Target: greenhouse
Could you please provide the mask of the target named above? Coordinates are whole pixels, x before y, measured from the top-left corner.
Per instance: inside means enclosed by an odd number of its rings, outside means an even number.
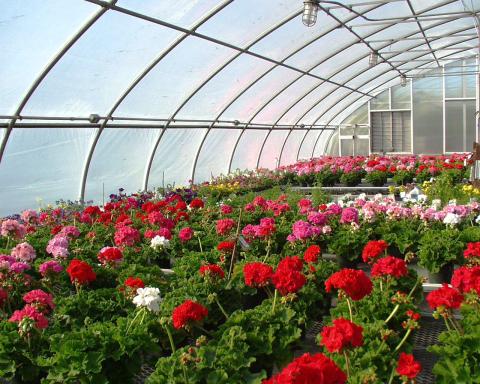
[[[0,72],[0,383],[309,384],[480,383],[480,0],[19,0],[2,2],[0,21],[0,48],[4,52]]]

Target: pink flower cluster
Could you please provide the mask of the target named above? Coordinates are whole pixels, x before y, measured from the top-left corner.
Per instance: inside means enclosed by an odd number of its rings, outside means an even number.
[[[78,238],[80,236],[80,232],[78,228],[74,226],[65,226],[60,230],[59,235],[62,236],[66,237],[70,239]]]
[[[56,236],[50,240],[46,248],[47,253],[51,254],[53,257],[58,258],[62,258],[64,259],[68,257],[69,253],[68,248],[69,244],[69,240],[67,236],[58,235]]]
[[[63,266],[55,260],[50,260],[43,263],[39,266],[39,272],[42,276],[43,277],[48,277],[56,275],[63,271]]]
[[[148,239],[152,239],[156,236],[164,237],[165,238],[169,240],[172,238],[172,234],[170,230],[167,228],[161,228],[157,230],[147,229],[144,234],[144,237]]]
[[[17,220],[9,219],[2,221],[0,229],[0,234],[4,237],[9,237],[17,239],[22,239],[26,234],[26,227],[18,222]]]
[[[9,319],[10,323],[11,322],[19,323],[20,330],[25,328],[20,325],[26,321],[31,321],[34,327],[38,329],[44,329],[48,327],[48,320],[46,316],[41,312],[40,312],[34,307],[30,305],[26,305],[22,310],[16,310],[13,314]]]
[[[21,218],[25,223],[32,224],[37,224],[38,222],[39,217],[37,211],[33,210],[26,210],[21,213]]]
[[[136,243],[140,241],[140,234],[138,230],[127,225],[120,225],[117,229],[114,235],[114,241],[117,246],[132,246],[136,244]]]
[[[244,210],[248,212],[254,212],[258,208],[265,212],[272,212],[275,217],[279,216],[286,212],[290,211],[290,207],[288,203],[286,203],[286,195],[282,195],[276,200],[267,200],[261,196],[258,196],[254,198],[253,202],[245,205]]]
[[[292,227],[292,234],[287,237],[287,240],[291,242],[298,240],[303,241],[317,236],[322,233],[322,228],[311,225],[310,223],[302,220],[299,220],[294,223]]]
[[[29,263],[31,263],[36,257],[36,253],[34,249],[31,245],[26,242],[24,242],[16,245],[12,250],[11,255],[18,261]]]
[[[271,237],[275,233],[276,229],[275,220],[272,218],[267,217],[260,219],[259,225],[255,225],[249,224],[245,226],[242,230],[242,234],[246,240],[251,241],[255,239],[262,239]]]
[[[186,228],[182,228],[179,232],[179,237],[182,242],[186,242],[192,239],[194,232],[191,227],[184,227]]]

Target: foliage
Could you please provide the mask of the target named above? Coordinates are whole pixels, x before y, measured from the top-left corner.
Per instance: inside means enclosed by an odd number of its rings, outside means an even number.
[[[460,238],[460,232],[456,229],[451,229],[450,228],[441,230],[433,229],[425,232],[420,239],[419,246],[419,250],[417,254],[419,260],[419,264],[433,273],[440,272],[441,268],[452,262],[459,261],[463,251],[464,245]]]

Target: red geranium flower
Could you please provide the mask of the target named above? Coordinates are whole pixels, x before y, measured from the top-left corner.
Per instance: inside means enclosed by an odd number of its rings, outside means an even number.
[[[106,265],[110,265],[118,263],[122,261],[123,259],[123,254],[121,250],[119,248],[115,247],[105,247],[100,250],[100,251],[97,256],[97,257],[101,264]]]
[[[217,246],[217,250],[223,253],[228,253],[232,252],[235,245],[235,242],[231,241],[222,241],[224,242],[220,242]]]
[[[225,275],[223,269],[219,266],[215,264],[211,264],[209,265],[204,265],[200,267],[199,272],[201,276],[206,276],[223,279]]]
[[[436,309],[440,307],[447,309],[455,309],[459,308],[463,300],[463,295],[456,289],[448,286],[445,282],[442,287],[436,290],[429,293],[426,299],[429,305],[432,309]]]
[[[176,329],[180,329],[190,325],[191,322],[199,322],[203,320],[208,314],[208,309],[205,307],[191,300],[187,300],[185,301],[174,309],[172,315],[173,324]]]
[[[87,284],[96,280],[96,275],[91,266],[87,263],[83,261],[77,259],[73,259],[70,263],[66,270],[69,276],[72,283],[83,285]]]
[[[297,256],[287,256],[279,262],[278,267],[277,265],[277,270],[282,269],[291,269],[297,271],[301,271],[303,267],[303,263],[301,259]]]
[[[201,199],[197,198],[196,198],[192,200],[189,205],[191,209],[199,209],[204,207],[204,203]]]
[[[275,273],[272,277],[272,281],[275,286],[275,288],[279,290],[282,295],[285,295],[289,293],[294,293],[301,289],[306,282],[305,276],[300,272],[303,267],[303,263],[301,259],[297,256],[291,257],[286,257],[279,262],[277,269]]]
[[[234,227],[236,222],[232,219],[226,218],[228,219],[223,219],[217,220],[216,226],[216,230],[217,234],[221,235],[225,235],[229,233]]]
[[[451,282],[452,286],[458,289],[462,293],[467,293],[473,290],[478,294],[480,294],[480,266],[476,266],[474,267],[461,267],[455,270],[452,277]]]
[[[364,248],[362,252],[362,257],[363,261],[367,263],[371,263],[372,262],[382,254],[384,253],[384,252],[388,247],[388,243],[387,243],[383,240],[372,240],[367,243]]]
[[[4,289],[0,288],[0,306],[3,306],[6,301],[8,298],[7,290],[6,292]]]
[[[415,360],[413,355],[402,352],[399,358],[396,370],[399,375],[405,376],[409,379],[414,379],[420,372],[422,368],[419,362]]]
[[[325,283],[326,291],[330,292],[332,288],[341,289],[354,301],[360,300],[371,293],[373,286],[371,281],[365,273],[361,270],[357,270],[345,268],[340,271],[333,274],[329,277]]]
[[[467,248],[468,249],[464,250],[464,257],[468,259],[475,258],[480,258],[480,242],[472,242],[467,244]]]
[[[290,293],[294,293],[301,289],[306,283],[306,279],[304,275],[296,270],[292,269],[284,268],[278,268],[274,275],[272,277],[272,281],[278,291],[283,295]]]
[[[405,261],[401,259],[392,256],[388,256],[380,259],[373,265],[371,272],[371,277],[377,277],[390,276],[395,278],[399,278],[408,275],[408,270]]]
[[[130,288],[130,289],[135,291],[139,288],[143,288],[146,286],[141,278],[131,277],[131,276],[127,278],[124,283],[124,286]]]
[[[317,245],[310,245],[312,246],[308,247],[304,254],[303,258],[305,262],[310,263],[316,263],[321,253],[321,248]]]
[[[273,275],[273,271],[272,267],[266,264],[259,262],[254,262],[245,264],[243,269],[245,284],[248,286],[256,288],[259,287],[263,287],[269,284],[271,279]]]
[[[333,361],[323,354],[319,353],[312,355],[305,353],[305,354],[297,358],[288,365],[279,373],[269,379],[263,380],[261,384],[346,384],[347,377],[343,371]]]
[[[344,318],[338,318],[333,321],[333,326],[325,326],[321,333],[321,345],[325,346],[330,353],[342,353],[344,349],[359,347],[363,345],[363,328]]]

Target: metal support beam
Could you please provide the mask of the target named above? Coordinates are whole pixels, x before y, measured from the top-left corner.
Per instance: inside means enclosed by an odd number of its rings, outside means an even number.
[[[181,35],[160,53],[137,77],[116,101],[96,133],[86,157],[84,165],[81,179],[79,197],[80,201],[84,201],[87,178],[92,158],[97,144],[103,132],[107,125],[108,121],[119,106],[125,99],[128,95],[145,77],[161,60],[169,54],[183,41],[190,35],[188,31],[194,31],[232,2],[234,0],[226,0],[207,14],[194,25],[191,30],[189,30]],[[164,133],[164,130],[162,130],[155,145],[155,151]]]
[[[302,114],[295,124],[299,124],[302,119],[311,111],[318,105],[327,97],[338,90],[338,87],[337,89],[325,96],[315,102],[312,106],[308,108],[304,114]],[[426,30],[437,27],[444,24],[444,22],[440,23],[438,23],[429,27]],[[357,73],[357,74],[350,78],[346,80],[346,82],[351,81],[361,73]],[[424,64],[417,66],[420,67],[429,63],[433,61],[431,59],[430,61]],[[417,58],[425,56],[426,55],[425,53],[418,56],[417,57]],[[414,48],[424,44],[422,42],[422,44],[414,46],[412,47]],[[464,28],[460,30],[462,31],[466,28]],[[386,71],[382,73],[386,73],[389,71]],[[458,44],[458,42],[456,43],[452,43],[454,44]],[[405,72],[410,72],[410,70],[409,70]],[[407,52],[411,52],[409,51],[404,51]],[[305,138],[307,134],[308,133],[306,133]],[[317,141],[318,143],[318,139],[317,137]],[[464,41],[460,42],[461,43]],[[398,55],[401,53],[397,54]],[[394,57],[397,55],[393,56]]]
[[[393,77],[375,87],[375,88],[371,90],[374,91],[382,87],[396,78],[397,77]],[[339,112],[331,118],[330,119],[328,123],[329,124],[342,112]],[[312,157],[318,143],[318,137],[315,143],[312,152]],[[349,104],[352,105],[362,98],[358,98],[350,102],[349,100]],[[422,64],[418,66],[418,67],[410,69],[409,71],[412,71],[426,64]],[[314,122],[314,125],[321,117],[320,115]],[[433,60],[430,61],[433,62]]]
[[[294,107],[302,100],[322,84],[319,84],[313,88],[309,90],[289,106],[280,116],[275,122],[272,126],[272,130],[276,126],[281,119]],[[356,58],[342,67],[330,76],[330,78],[335,76],[344,70],[348,70],[352,64],[365,58],[369,55],[365,55],[362,57]],[[300,123],[301,119],[317,105],[333,92],[331,92],[315,102],[313,106],[306,111],[297,121],[296,124]],[[364,38],[377,34],[382,31],[392,26],[388,26],[372,32]],[[446,23],[442,22],[431,26],[426,29],[437,27]],[[300,145],[299,152],[308,133],[307,131],[302,140]],[[353,76],[348,79],[345,83],[349,81],[358,76],[361,72]],[[412,36],[419,32],[413,32],[406,35],[407,37]],[[413,46],[413,48],[423,45],[423,43]],[[433,8],[434,9],[439,6],[443,6],[446,4],[440,4]],[[423,12],[429,12],[432,8],[429,8]],[[358,41],[351,44],[350,47],[354,44],[360,42]],[[328,58],[334,57],[335,53]],[[388,46],[390,44],[386,44],[384,47]],[[459,31],[466,30],[464,28]],[[338,88],[333,91],[334,93]],[[266,138],[268,140],[268,134]],[[349,47],[345,48],[348,49]]]

